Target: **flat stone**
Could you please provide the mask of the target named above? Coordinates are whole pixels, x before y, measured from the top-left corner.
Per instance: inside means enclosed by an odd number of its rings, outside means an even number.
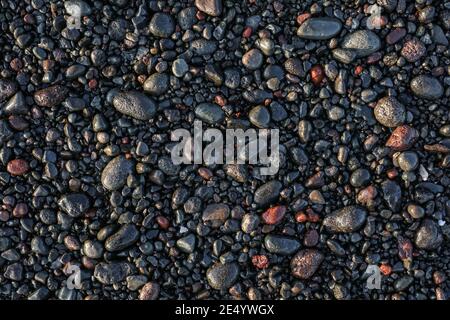
[[[144,91],[150,94],[155,96],[159,96],[163,94],[168,90],[169,86],[169,76],[165,73],[155,73],[151,75],[150,75],[144,83],[143,86]]]
[[[325,17],[320,17],[318,18],[312,18],[308,19],[300,25],[297,31],[297,36],[304,39],[315,40],[324,40],[332,38],[337,35],[338,35],[342,28],[342,24],[339,20],[335,18]]]
[[[223,122],[225,118],[225,114],[223,110],[218,105],[211,103],[200,103],[195,109],[195,114],[197,118],[210,124],[219,124]]]
[[[264,245],[267,250],[272,253],[282,255],[290,255],[297,251],[300,246],[300,242],[293,238],[284,236],[272,235],[267,235],[264,239]]]
[[[259,207],[263,207],[268,205],[276,201],[278,198],[282,188],[282,183],[276,180],[272,180],[262,185],[255,191],[254,196],[254,201]]]

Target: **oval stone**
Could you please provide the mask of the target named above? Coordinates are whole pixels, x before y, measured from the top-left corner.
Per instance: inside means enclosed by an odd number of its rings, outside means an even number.
[[[111,191],[117,190],[122,187],[125,183],[128,176],[132,173],[133,167],[133,161],[126,159],[124,155],[119,155],[110,161],[105,167],[102,172],[101,179],[102,185],[107,189]]]
[[[116,95],[113,99],[113,105],[117,111],[138,120],[148,120],[152,118],[156,111],[156,107],[155,103],[151,98],[140,92],[134,91],[130,91],[128,92],[122,92]]]
[[[324,40],[329,39],[337,35],[341,31],[342,27],[342,23],[338,19],[329,17],[321,17],[317,18],[311,18],[307,20],[301,24],[297,31],[297,35],[301,38],[313,40]]]

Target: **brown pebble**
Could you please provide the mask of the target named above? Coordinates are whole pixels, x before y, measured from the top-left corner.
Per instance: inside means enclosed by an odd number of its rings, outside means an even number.
[[[262,214],[262,218],[265,223],[270,225],[274,225],[279,223],[283,218],[286,212],[286,208],[287,207],[279,205],[281,206],[276,206],[268,209]]]
[[[167,229],[169,226],[169,221],[166,217],[162,216],[157,216],[156,218],[156,222],[157,222],[161,229]]]
[[[7,165],[7,170],[11,175],[15,176],[19,176],[23,175],[28,172],[29,168],[28,162],[26,160],[20,159],[15,159],[10,161],[9,161]]]
[[[419,40],[417,38],[413,38],[407,41],[406,41],[401,51],[401,55],[409,62],[413,62],[417,61],[422,57],[425,55],[426,51],[425,45]]]
[[[290,264],[291,270],[293,276],[302,279],[307,279],[311,277],[317,270],[322,262],[324,258],[323,254],[317,250],[311,249],[306,249],[298,252],[292,259]]]
[[[403,125],[396,128],[392,133],[388,139],[386,143],[386,147],[388,147],[396,151],[403,151],[411,148],[419,136],[417,130],[407,125]]]
[[[160,289],[160,285],[154,282],[148,282],[141,288],[139,296],[139,300],[155,300],[158,298]]]
[[[397,28],[393,30],[386,36],[386,42],[391,45],[396,43],[403,38],[406,34],[406,29],[404,28]]]
[[[318,65],[316,65],[312,67],[310,71],[311,79],[311,80],[315,86],[320,86],[324,78],[325,74],[322,66]]]
[[[198,174],[205,180],[210,180],[213,176],[213,174],[211,170],[207,168],[203,167],[202,167],[198,169]]]
[[[319,240],[319,233],[314,229],[309,229],[305,234],[304,241],[304,245],[308,247],[312,247],[316,246]]]
[[[14,208],[13,212],[13,216],[17,218],[21,218],[27,215],[28,211],[28,207],[26,203],[18,203]]]

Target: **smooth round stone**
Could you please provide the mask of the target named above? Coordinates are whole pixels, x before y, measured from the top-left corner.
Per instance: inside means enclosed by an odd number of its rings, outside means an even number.
[[[429,219],[425,219],[417,231],[414,239],[415,243],[418,248],[428,250],[432,250],[436,249],[442,244],[443,238],[438,226],[437,223]]]
[[[254,202],[258,205],[256,206],[262,207],[266,206],[276,201],[278,198],[282,188],[282,183],[276,180],[272,180],[262,185],[257,189],[256,190],[254,194]]]
[[[217,290],[224,290],[230,288],[235,282],[239,276],[239,266],[235,263],[226,263],[228,264],[217,263],[208,269],[206,273],[206,277],[208,282],[211,287]]]
[[[63,211],[72,217],[78,217],[85,213],[91,206],[91,203],[89,197],[82,193],[74,193],[72,194],[64,195],[58,200],[58,204],[62,211]]]
[[[241,75],[239,69],[235,68],[228,68],[224,70],[225,83],[224,81],[225,86],[231,89],[235,89],[239,87],[241,80]]]
[[[191,29],[192,26],[196,23],[197,23],[197,19],[196,15],[197,11],[195,7],[189,7],[180,11],[178,15],[178,23],[182,30],[186,30]]]
[[[360,207],[356,206],[348,206],[333,212],[332,214],[327,215],[323,221],[323,225],[327,228],[327,230],[333,233],[349,233],[357,231],[363,226],[366,220],[367,214],[366,210]]]
[[[154,14],[150,22],[149,26],[149,30],[153,35],[158,37],[165,38],[169,37],[175,30],[175,24],[173,19],[170,15],[163,13],[159,13],[159,12]]]
[[[284,236],[272,235],[267,235],[264,240],[264,245],[267,250],[272,253],[282,255],[290,255],[297,251],[300,246],[300,242],[293,238]]]
[[[381,42],[378,36],[373,32],[369,30],[361,30],[354,32],[347,35],[342,42],[342,48],[352,50],[355,52],[357,57],[364,57],[369,55],[377,51],[381,48]]]
[[[424,75],[420,75],[411,80],[410,87],[416,97],[432,100],[438,99],[442,97],[444,93],[444,89],[440,82],[435,78],[430,76]]]
[[[368,170],[359,168],[361,169],[357,169],[351,174],[350,181],[351,185],[358,188],[366,185],[370,182],[371,178],[370,172]]]
[[[263,62],[263,56],[260,50],[258,49],[251,49],[243,55],[242,60],[243,65],[250,70],[255,70],[261,67],[261,66]]]
[[[93,259],[97,259],[102,257],[104,250],[103,246],[100,241],[90,240],[86,240],[83,244],[83,253],[88,257]]]
[[[126,115],[138,120],[148,120],[152,118],[156,112],[156,106],[155,102],[151,98],[140,92],[136,91],[130,91],[126,92],[122,92],[114,96],[113,101],[113,105],[116,110]]]
[[[179,58],[172,63],[172,73],[177,77],[182,77],[189,71],[189,67],[185,60],[181,58]]]
[[[419,163],[419,159],[417,153],[412,151],[405,151],[400,154],[397,159],[398,164],[401,169],[405,171],[412,171],[416,169],[418,167]]]
[[[101,181],[103,186],[110,191],[114,191],[117,190],[125,185],[127,177],[132,173],[133,169],[133,161],[126,159],[124,155],[119,155],[111,160],[105,167],[102,172],[101,177]]]
[[[413,204],[409,204],[407,208],[408,213],[415,219],[420,219],[424,217],[425,213],[425,211],[421,206]]]
[[[218,124],[222,123],[225,118],[225,114],[223,110],[217,105],[212,103],[200,103],[195,109],[195,114],[197,118],[210,124]]]
[[[284,77],[284,71],[280,66],[276,65],[268,65],[264,70],[263,75],[265,79],[278,78],[276,79],[282,80]]]
[[[152,95],[159,96],[166,92],[168,90],[169,84],[169,76],[165,73],[155,73],[151,75],[150,75],[144,83],[143,86],[144,91],[147,92]]]
[[[300,38],[314,40],[324,40],[329,39],[335,36],[340,32],[342,27],[342,23],[338,19],[334,18],[326,17],[321,17],[317,18],[311,18],[302,23],[298,29],[297,34]]]
[[[270,122],[270,114],[266,107],[262,106],[257,106],[253,108],[252,108],[248,115],[250,122],[254,125],[259,128],[267,128]]]
[[[396,98],[388,96],[383,98],[378,101],[375,107],[374,112],[375,119],[384,126],[389,127],[396,127],[402,124],[405,120],[406,116],[406,112],[405,108]]]
[[[217,49],[217,43],[216,41],[208,40],[201,38],[202,39],[197,39],[191,42],[191,50],[196,54],[200,56],[208,55],[212,55]]]

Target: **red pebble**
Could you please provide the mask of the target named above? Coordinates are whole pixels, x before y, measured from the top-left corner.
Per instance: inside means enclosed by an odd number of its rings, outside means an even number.
[[[267,256],[263,255],[256,255],[252,257],[252,262],[255,267],[259,269],[264,269],[268,267],[269,262]]]
[[[286,212],[286,207],[284,206],[278,206],[267,209],[262,215],[262,218],[266,224],[273,225],[278,224],[283,218]]]
[[[22,159],[16,159],[8,162],[7,166],[7,170],[11,175],[16,176],[20,176],[25,174],[29,170],[29,166],[27,161]]]
[[[244,38],[248,38],[251,37],[252,33],[253,33],[253,29],[249,26],[247,26],[244,30],[242,34],[242,35]]]
[[[162,216],[157,216],[156,219],[156,221],[161,229],[168,229],[169,225],[169,221],[166,217]]]
[[[319,65],[316,65],[312,67],[310,71],[311,79],[311,80],[315,86],[320,86],[324,78],[324,72],[323,67]]]
[[[297,23],[300,25],[305,21],[311,17],[311,14],[309,13],[304,13],[299,15],[298,15],[296,19]]]

